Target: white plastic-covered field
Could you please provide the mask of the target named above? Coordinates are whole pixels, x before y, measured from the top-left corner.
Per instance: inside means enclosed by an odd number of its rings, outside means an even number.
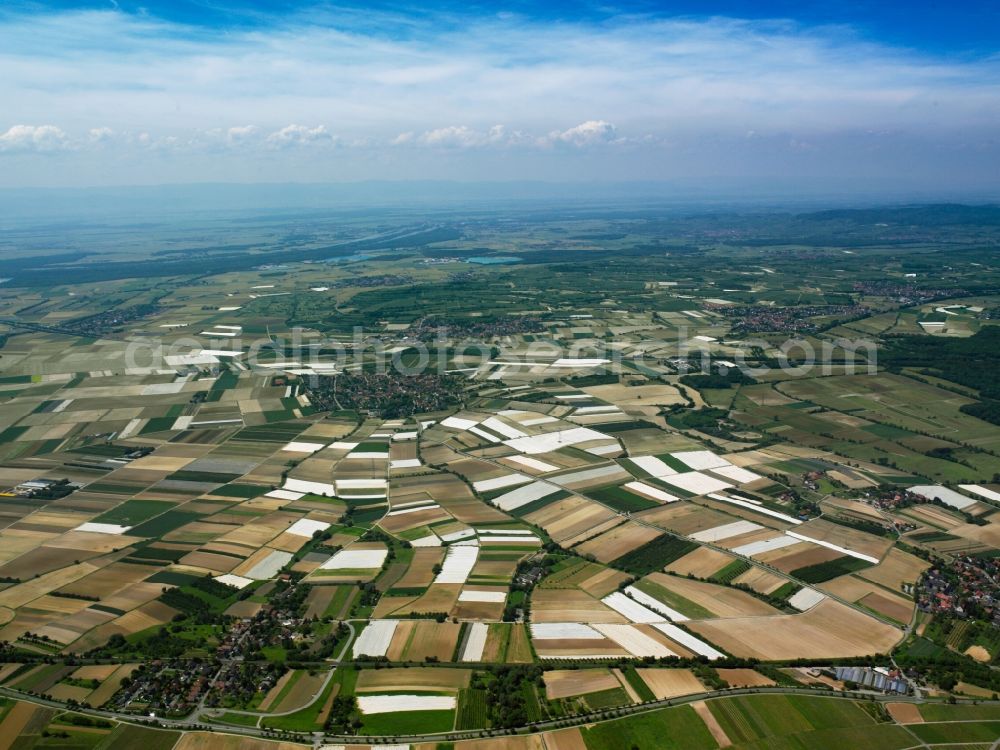
[[[297,441],[291,441],[281,449],[286,452],[307,453],[313,453],[326,447],[326,445],[322,443],[303,442]]]
[[[701,640],[678,627],[669,623],[661,623],[653,623],[653,627],[662,632],[672,640],[692,651],[711,660],[716,660],[726,657],[723,653]]]
[[[702,495],[730,488],[731,484],[711,476],[695,471],[662,477],[662,481],[697,495]]]
[[[1000,493],[990,489],[978,485],[964,484],[960,484],[959,488],[968,492],[993,501],[1000,501]]]
[[[810,587],[804,587],[787,600],[792,607],[801,611],[807,611],[828,597],[824,594]]]
[[[387,695],[359,695],[356,699],[361,713],[366,715],[415,711],[444,710],[452,710],[456,708],[456,700],[455,696],[439,695],[391,694]]]
[[[511,511],[552,494],[561,491],[560,487],[543,481],[538,481],[518,488],[495,498],[493,502],[504,511]]]
[[[744,484],[756,481],[762,478],[761,476],[741,467],[730,465],[711,469],[712,473],[719,475],[738,484]]]
[[[295,492],[283,489],[276,489],[266,493],[265,497],[283,500],[295,501],[303,497],[305,493],[301,492]]]
[[[290,491],[333,497],[335,495],[335,489],[333,484],[327,483],[303,480],[291,478],[286,478],[283,488]]]
[[[389,457],[389,451],[357,451],[349,454],[347,458],[355,459],[378,460],[387,460]]]
[[[536,454],[547,453],[564,447],[586,442],[602,440],[612,440],[609,436],[595,430],[583,427],[555,431],[547,433],[504,441],[505,444],[521,453],[530,454]]]
[[[478,421],[451,416],[450,416],[440,422],[441,426],[457,430],[466,430],[478,424]]]
[[[481,429],[477,426],[469,427],[468,433],[469,432],[492,443],[497,443],[501,442],[501,438],[488,431]]]
[[[975,500],[965,496],[947,487],[931,485],[909,487],[909,491],[922,496],[930,500],[937,499],[946,504],[959,510],[963,510],[975,504]]]
[[[616,406],[612,405],[598,405],[596,406],[589,406],[577,408],[573,415],[579,416],[592,415],[602,415],[614,413],[617,414],[622,414],[621,410]]]
[[[478,535],[493,535],[516,536],[535,536],[533,531],[526,529],[489,528],[476,528],[475,530]]]
[[[526,475],[518,473],[512,473],[506,475],[473,482],[473,488],[479,492],[488,492],[531,482],[532,478]]]
[[[432,533],[428,535],[411,541],[411,545],[414,547],[434,547],[441,546],[442,543],[440,538]]]
[[[659,613],[670,620],[680,622],[687,621],[689,618],[678,611],[633,586],[629,586],[624,590],[627,594],[645,607]],[[651,620],[648,622],[662,621],[664,617],[659,617],[655,620]]]
[[[429,504],[424,504],[414,507],[406,507],[395,510],[393,510],[386,514],[389,517],[397,516],[417,512],[441,508],[438,504],[431,503]]]
[[[420,459],[413,458],[415,459],[396,459],[390,460],[389,468],[392,469],[416,468],[422,466]]]
[[[464,662],[479,662],[482,658],[488,634],[488,623],[477,622],[470,625],[467,637],[463,649],[460,660]]]
[[[391,642],[399,621],[395,620],[373,620],[364,629],[353,644],[352,653],[355,658],[362,655],[375,656],[385,656]]]
[[[755,531],[764,528],[756,523],[745,520],[741,520],[718,526],[698,532],[690,534],[690,538],[703,542],[715,542]]]
[[[556,471],[559,467],[531,457],[518,455],[513,455],[505,458],[505,460],[511,461],[527,468],[544,473],[552,471]]]
[[[298,520],[289,527],[285,532],[293,535],[311,538],[316,531],[324,531],[331,526],[329,523],[316,520],[303,518]]]
[[[677,655],[664,645],[639,630],[634,625],[618,624],[595,624],[594,628],[605,636],[619,645],[635,657],[653,657],[657,658],[675,656]]]
[[[334,451],[350,451],[357,447],[360,444],[358,442],[342,441],[337,441],[328,445],[328,449]]]
[[[616,464],[612,465],[580,470],[567,474],[551,477],[549,481],[564,486],[584,482],[589,482],[595,480],[611,479],[619,475],[628,476],[624,469]]]
[[[677,474],[677,471],[655,456],[638,456],[627,459],[633,464],[650,475],[659,478],[671,475]]]
[[[115,524],[90,522],[86,522],[74,528],[73,531],[79,531],[95,533],[115,535],[119,535],[123,534],[133,527]]]
[[[622,451],[620,444],[616,440],[613,442],[590,447],[585,449],[586,452],[592,454],[592,455],[603,456]]]
[[[759,501],[745,499],[716,493],[707,493],[710,498],[752,510],[758,513],[770,516],[789,523],[797,525],[802,523],[802,521],[786,514],[763,506]]]
[[[492,591],[470,590],[466,589],[461,592],[458,598],[459,601],[466,602],[503,603],[506,599],[507,595],[505,591]]]
[[[517,543],[524,544],[540,544],[541,540],[537,536],[513,535],[508,536],[500,535],[492,535],[480,538],[480,544],[513,544]]]
[[[722,458],[710,451],[700,450],[702,451],[694,451],[672,452],[670,455],[683,463],[692,469],[697,471],[730,466],[730,462]]]
[[[600,358],[559,358],[551,363],[551,367],[583,368],[592,367],[598,367],[609,363],[611,360]]]
[[[355,569],[369,569],[380,568],[384,562],[388,553],[386,549],[363,549],[357,550],[345,549],[337,552],[329,559],[321,564],[320,568],[326,570]]]
[[[530,623],[531,637],[540,640],[560,640],[564,639],[577,640],[598,640],[603,639],[603,635],[588,624],[572,622]]]
[[[528,434],[504,422],[496,417],[491,416],[482,422],[480,426],[488,428],[502,436],[509,439],[514,439],[524,437]]]
[[[523,420],[519,422],[522,426],[535,426],[543,424],[549,424],[560,421],[556,417],[548,416],[543,416],[539,417],[534,417],[530,419]]]
[[[739,546],[732,549],[733,552],[742,556],[751,557],[793,545],[801,541],[786,535],[778,535],[764,540],[760,540]]]
[[[664,503],[671,503],[681,499],[660,489],[639,481],[629,481],[624,486],[626,489],[652,500]]]
[[[440,571],[433,582],[438,583],[465,583],[478,558],[479,550],[478,546],[467,546],[451,545],[448,550]]]
[[[246,577],[256,580],[268,580],[274,578],[281,569],[292,559],[293,555],[287,552],[274,550],[263,559],[246,572]]]
[[[602,603],[621,614],[631,621],[638,623],[650,623],[663,621],[664,616],[642,605],[622,592],[617,591],[601,599]]]
[[[850,556],[875,564],[880,562],[879,558],[840,546],[824,540],[815,539],[793,531],[785,531],[786,535],[802,541],[809,542],[841,553]]]
[[[456,531],[440,535],[441,539],[446,542],[454,542],[463,539],[467,539],[476,535],[475,529],[470,528],[463,529],[460,529]]]
[[[254,582],[252,579],[232,574],[226,574],[214,577],[214,580],[220,583],[242,589]]]

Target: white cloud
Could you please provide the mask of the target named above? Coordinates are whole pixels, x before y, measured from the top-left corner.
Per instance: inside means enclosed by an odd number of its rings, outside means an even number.
[[[105,127],[98,127],[96,128],[91,128],[88,132],[88,136],[91,143],[106,143],[113,139],[115,133],[111,128]]]
[[[236,126],[228,128],[225,133],[225,140],[231,145],[235,145],[247,142],[255,138],[259,132],[259,128],[253,125],[247,125],[243,126]]]
[[[295,124],[290,124],[268,135],[266,141],[271,145],[277,147],[283,147],[321,143],[330,143],[335,140],[323,124],[312,128]]]
[[[560,132],[556,131],[552,132],[549,137],[551,141],[564,143],[579,147],[601,144],[620,142],[615,125],[603,120],[589,120],[576,126]]]
[[[16,126],[0,136],[3,152],[68,151],[67,159],[79,159],[87,149],[114,148],[133,158],[135,173],[147,177],[140,164],[152,154],[190,155],[196,173],[223,174],[245,153],[267,156],[252,179],[290,179],[315,165],[317,176],[327,175],[335,152],[339,174],[347,174],[354,158],[352,177],[437,176],[444,165],[475,164],[464,178],[495,177],[500,163],[504,177],[585,178],[581,165],[592,164],[592,175],[631,179],[637,165],[662,178],[684,170],[731,175],[744,165],[770,175],[788,166],[775,159],[798,158],[804,172],[818,173],[856,163],[869,173],[876,161],[862,154],[876,135],[889,172],[925,163],[943,171],[950,152],[978,153],[981,167],[997,161],[996,122],[1000,122],[1000,57],[947,57],[871,43],[849,29],[723,18],[616,17],[598,23],[533,21],[516,14],[484,15],[472,20],[338,8],[287,16],[279,24],[212,35],[154,18],[111,11],[8,13],[0,17],[0,100],[7,123],[54,123]]]
[[[520,130],[509,131],[504,125],[496,124],[485,130],[477,130],[464,125],[442,127],[427,131],[416,137],[412,132],[401,133],[389,142],[393,145],[411,144],[451,148],[501,147],[537,144],[538,139],[530,137]]]
[[[69,139],[63,130],[53,125],[14,125],[0,135],[0,151],[17,152],[50,152],[63,150],[70,147]]]

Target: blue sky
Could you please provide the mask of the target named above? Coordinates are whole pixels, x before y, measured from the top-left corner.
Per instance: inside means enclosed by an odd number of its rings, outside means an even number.
[[[778,180],[823,188],[897,186],[922,191],[998,191],[1000,167],[1000,4],[983,0],[894,2],[813,0],[677,2],[364,3],[250,2],[246,0],[60,0],[49,2],[12,1],[0,8],[0,186],[138,184],[203,181],[257,182],[410,179],[603,181],[654,180],[766,185]]]

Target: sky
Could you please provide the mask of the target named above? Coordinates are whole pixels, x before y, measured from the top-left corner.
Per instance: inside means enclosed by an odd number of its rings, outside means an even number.
[[[543,181],[574,183],[658,182],[758,190],[779,184],[791,191],[910,191],[927,195],[961,193],[1000,196],[1000,3],[985,1],[689,0],[674,2],[355,3],[248,0],[8,0],[0,6],[0,187],[145,185],[201,182],[268,183],[378,180]]]

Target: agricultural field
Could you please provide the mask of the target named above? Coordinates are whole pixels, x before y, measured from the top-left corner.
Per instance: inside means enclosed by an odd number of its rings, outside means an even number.
[[[445,212],[440,226],[409,229],[404,215],[348,219],[343,257],[325,241],[222,257],[218,271],[187,274],[156,254],[140,262],[144,277],[112,274],[120,260],[79,261],[79,278],[35,269],[0,286],[0,688],[46,704],[8,703],[2,720],[43,748],[56,723],[79,747],[121,747],[128,741],[212,750],[235,741],[191,728],[238,731],[262,747],[305,739],[432,737],[459,747],[573,748],[857,745],[861,736],[895,748],[914,744],[910,724],[863,707],[854,689],[886,701],[977,699],[992,708],[1000,650],[994,591],[1000,572],[1000,386],[994,380],[1000,279],[989,254],[969,246],[942,268],[940,250],[873,243],[869,252],[843,252],[837,228],[790,216],[777,222],[796,244],[720,241],[707,219],[530,218],[520,222],[465,220]],[[780,343],[792,334],[835,360],[812,371]],[[61,711],[111,711],[110,726],[62,728]],[[937,702],[916,712],[929,743],[950,730]],[[519,729],[543,722],[567,722],[558,732],[473,739],[462,734]],[[863,334],[885,348],[876,362],[842,341]],[[973,715],[967,742],[980,742],[996,716]],[[121,722],[152,718],[173,722],[169,732]],[[760,230],[748,217],[727,218],[746,237]],[[415,371],[426,353],[438,371]]]

